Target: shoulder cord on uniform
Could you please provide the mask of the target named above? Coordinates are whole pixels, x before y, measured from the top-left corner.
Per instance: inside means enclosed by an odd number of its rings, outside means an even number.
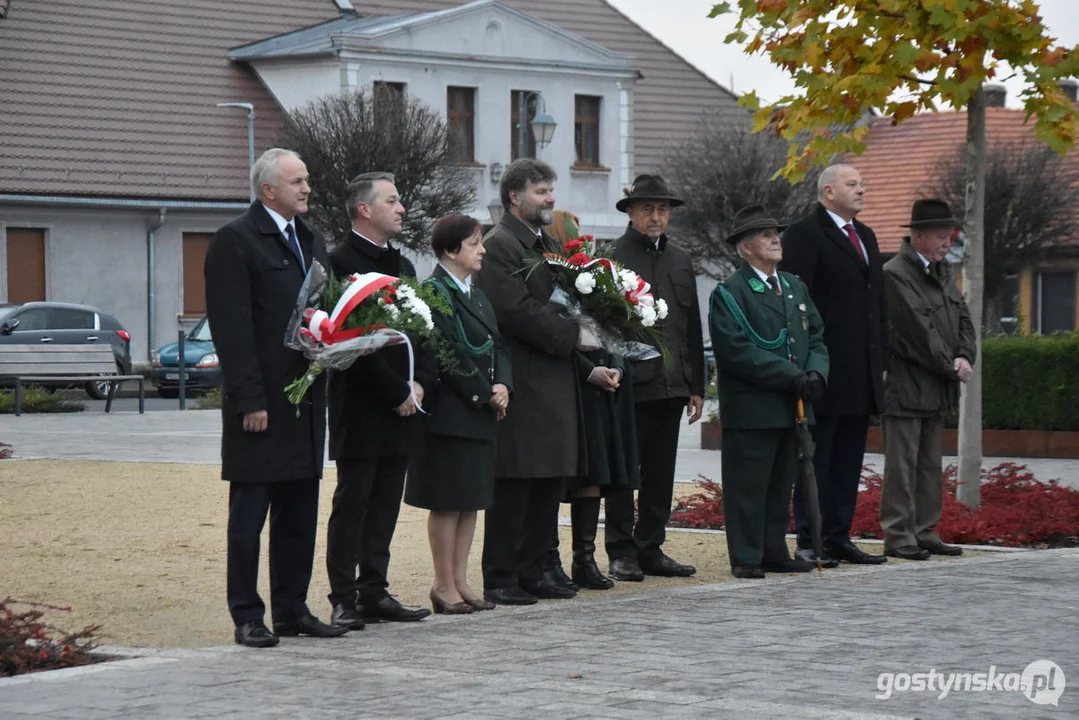
[[[788,344],[789,333],[787,328],[783,328],[774,340],[765,340],[753,329],[744,313],[731,293],[720,284],[718,288],[728,309],[755,345],[762,349],[769,350],[775,350]]]
[[[474,345],[468,340],[458,314],[455,312],[453,316],[455,324],[455,332],[457,341],[462,345],[470,356],[477,357],[489,354],[494,346],[494,341],[491,337],[484,343],[478,346]],[[439,279],[433,277],[424,280],[424,284],[429,284],[436,289],[451,308],[453,307],[452,297],[448,289]]]

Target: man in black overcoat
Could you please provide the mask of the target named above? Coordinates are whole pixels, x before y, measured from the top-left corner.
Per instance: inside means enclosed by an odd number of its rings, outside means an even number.
[[[294,152],[275,148],[263,153],[252,169],[251,180],[257,199],[244,214],[216,231],[205,260],[207,312],[223,377],[222,434],[222,478],[230,482],[227,559],[228,606],[236,627],[235,642],[252,647],[276,646],[279,635],[338,636],[346,631],[322,623],[310,613],[306,603],[314,552],[325,433],[325,382],[320,378],[296,410],[288,401],[284,388],[306,372],[308,363],[303,354],[284,346],[285,333],[310,261],[328,262],[324,241],[298,217],[307,210],[309,187],[306,166]],[[268,512],[270,516],[269,552],[273,633],[264,625],[265,606],[257,591],[260,536]]]
[[[818,204],[810,215],[789,227],[782,236],[783,258],[779,267],[802,278],[824,322],[824,338],[831,364],[830,379],[823,397],[814,407],[817,423],[811,428],[816,446],[814,460],[822,520],[823,566],[834,567],[840,560],[857,564],[878,564],[886,561],[885,556],[867,554],[852,543],[849,533],[856,505],[870,416],[882,413],[886,344],[882,264],[874,231],[854,218],[863,206],[864,187],[857,169],[840,163],[826,168],[818,178]],[[815,561],[804,499],[796,488],[794,502],[799,559]]]
[[[329,456],[337,463],[338,477],[327,533],[327,563],[333,624],[359,630],[368,622],[421,620],[430,614],[429,609],[405,607],[387,592],[390,546],[399,514],[408,462],[422,441],[422,428],[418,414],[427,381],[409,377],[408,346],[396,345],[359,358],[347,370],[331,372],[329,383]],[[348,186],[348,211],[354,227],[331,251],[331,268],[336,277],[375,272],[398,277],[416,277],[414,265],[388,242],[401,231],[405,209],[401,204],[392,173],[375,172],[358,175]]]

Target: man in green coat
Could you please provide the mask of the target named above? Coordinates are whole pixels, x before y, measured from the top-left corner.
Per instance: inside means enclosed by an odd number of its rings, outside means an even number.
[[[966,303],[945,260],[957,229],[963,226],[943,200],[918,200],[913,204],[909,236],[903,239],[899,253],[883,266],[890,356],[885,386],[885,412],[882,421],[885,449],[885,468],[879,512],[886,556],[924,561],[932,554],[960,556],[961,548],[944,544],[934,529],[941,516],[943,418],[957,413],[960,383],[969,380],[977,353],[974,329]]]
[[[824,394],[829,364],[821,320],[804,283],[794,275],[776,270],[783,253],[778,232],[783,229],[762,205],[738,211],[728,240],[746,263],[714,289],[711,299],[709,326],[716,359],[723,440],[722,465],[723,505],[732,575],[742,578],[763,578],[766,572],[807,572],[815,565],[791,557],[784,537],[789,526],[789,508],[797,469],[796,403],[799,398],[810,404]]]

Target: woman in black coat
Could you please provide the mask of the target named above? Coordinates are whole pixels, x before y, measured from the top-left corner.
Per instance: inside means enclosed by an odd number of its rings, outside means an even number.
[[[427,529],[436,573],[430,596],[434,612],[463,613],[494,608],[470,588],[467,581],[467,564],[479,511],[487,508],[494,501],[495,423],[506,415],[512,384],[510,355],[499,334],[494,311],[489,299],[471,283],[472,275],[480,269],[484,252],[481,226],[475,219],[462,215],[449,215],[440,219],[433,228],[432,247],[440,263],[424,283],[438,290],[454,311],[448,316],[435,312],[433,319],[452,350],[458,366],[442,370],[436,392],[428,396],[424,420],[425,438],[423,453],[413,457],[408,470],[405,503],[430,510]]]

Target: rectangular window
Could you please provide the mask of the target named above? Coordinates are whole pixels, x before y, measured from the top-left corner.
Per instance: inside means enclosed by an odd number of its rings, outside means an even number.
[[[450,151],[450,157],[457,162],[467,163],[475,162],[474,130],[475,108],[475,89],[466,87],[448,87],[447,92],[447,120]]]
[[[1000,289],[999,294],[1000,326],[1003,332],[1010,335],[1015,334],[1018,328],[1018,310],[1019,278],[1017,274],[1011,273],[1005,276]]]
[[[534,91],[524,90],[512,90],[511,95],[511,156],[514,161],[521,157],[520,146],[522,128],[519,119],[520,109],[522,98],[526,98]],[[527,104],[523,129],[525,144],[525,157],[536,158],[536,147],[534,135],[531,126],[531,120],[536,116],[536,104],[535,95],[531,99],[526,100]]]
[[[206,311],[205,286],[205,277],[204,270],[206,253],[212,239],[212,235],[207,233],[182,233],[183,299],[183,316],[201,317]]]
[[[7,242],[6,255],[7,303],[18,304],[46,300],[45,235],[45,229],[16,228],[9,227],[6,234]]]
[[[584,167],[600,167],[599,147],[600,97],[595,96],[575,95],[575,131],[576,165]]]
[[[1053,271],[1038,273],[1038,330],[1042,335],[1062,331],[1072,331],[1076,329],[1075,323],[1076,271]]]

